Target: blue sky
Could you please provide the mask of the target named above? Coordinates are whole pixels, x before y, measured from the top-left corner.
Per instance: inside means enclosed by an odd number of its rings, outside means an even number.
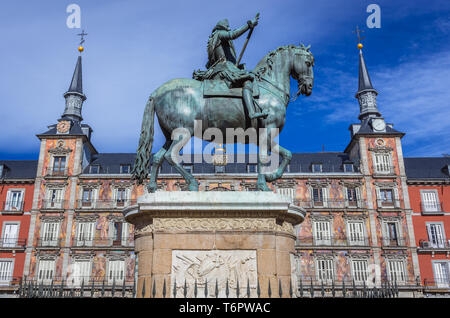
[[[82,27],[88,32],[83,57],[83,85],[87,98],[83,108],[84,122],[94,127],[93,142],[99,152],[136,152],[143,110],[149,94],[167,80],[178,77],[191,77],[193,70],[204,67],[207,58],[206,43],[210,31],[218,20],[228,18],[232,27],[239,27],[260,11],[260,20],[243,58],[250,70],[262,57],[277,46],[302,42],[310,45],[316,61],[313,94],[309,97],[302,96],[288,107],[286,124],[280,136],[280,144],[295,152],[343,151],[350,140],[348,126],[357,120],[359,108],[354,95],[357,89],[358,53],[355,36],[352,32],[357,24],[365,30],[364,55],[374,86],[378,91],[378,106],[387,122],[394,123],[395,128],[407,134],[403,139],[405,156],[439,156],[450,151],[450,1],[364,1],[358,0],[322,1],[281,0],[235,1],[177,1],[173,0],[157,1],[30,1],[2,1],[0,16],[1,41],[0,78],[0,159],[37,159],[40,144],[35,134],[46,131],[47,125],[55,123],[64,110],[63,94],[68,88],[77,57],[78,29],[66,28],[66,6],[74,2],[81,7]],[[366,6],[376,2],[381,8],[381,29],[368,29],[365,24],[367,16]],[[161,133],[157,129],[154,150],[162,145]],[[245,36],[235,42],[238,52],[243,44]]]

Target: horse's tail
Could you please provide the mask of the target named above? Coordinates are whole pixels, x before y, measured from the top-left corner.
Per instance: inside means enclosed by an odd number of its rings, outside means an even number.
[[[147,102],[144,113],[142,124],[140,137],[139,144],[137,151],[136,158],[132,173],[132,179],[137,180],[138,184],[142,184],[148,173],[148,169],[150,161],[152,147],[154,132],[154,117],[155,111],[154,100],[152,96],[150,96]]]

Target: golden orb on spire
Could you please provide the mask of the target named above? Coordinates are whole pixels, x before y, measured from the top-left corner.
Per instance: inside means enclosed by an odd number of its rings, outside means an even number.
[[[78,50],[80,53],[84,51],[84,47],[80,45],[78,48]]]
[[[362,43],[358,43],[357,47],[359,48],[357,49],[362,49],[363,47]]]

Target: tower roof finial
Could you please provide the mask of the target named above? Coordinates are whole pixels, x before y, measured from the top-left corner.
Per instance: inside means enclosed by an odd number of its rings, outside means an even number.
[[[88,34],[84,32],[84,30],[82,30],[82,32],[79,34],[76,35],[80,36],[80,43],[78,49],[78,50],[80,53],[80,54],[84,51],[84,47],[82,46],[85,41],[84,36],[88,35]]]

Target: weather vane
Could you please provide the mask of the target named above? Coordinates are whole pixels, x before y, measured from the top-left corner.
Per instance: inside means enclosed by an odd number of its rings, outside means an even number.
[[[82,32],[80,34],[76,34],[81,37],[80,40],[80,44],[78,48],[78,50],[80,53],[84,51],[84,47],[82,45],[85,41],[84,36],[88,35],[88,34],[84,32],[84,30],[82,30]]]
[[[365,37],[361,37],[361,33],[364,33],[364,30],[360,30],[358,25],[357,27],[356,25],[356,31],[352,31],[352,33],[356,33],[357,35],[357,39],[358,43],[357,47],[360,49],[362,49],[363,46],[361,42],[364,38]]]

